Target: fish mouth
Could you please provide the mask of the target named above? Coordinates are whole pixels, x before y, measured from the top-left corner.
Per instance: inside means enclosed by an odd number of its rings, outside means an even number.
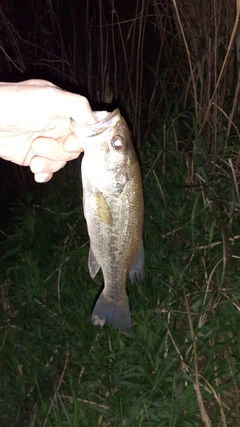
[[[118,108],[113,111],[114,112],[102,111],[93,111],[94,116],[99,120],[97,123],[90,125],[81,125],[79,124],[71,118],[70,121],[70,125],[73,132],[78,130],[77,129],[81,131],[81,140],[83,137],[87,138],[93,136],[99,135],[100,134],[110,127],[114,126],[120,119],[121,118],[121,114],[119,108]]]
[[[94,116],[99,120],[98,123],[93,124],[95,125],[89,125],[91,126],[95,126],[100,125],[104,123],[107,123],[107,126],[114,124],[114,123],[112,123],[111,124],[112,119],[114,122],[116,121],[116,116],[120,116],[120,112],[119,107],[112,112],[104,111],[93,111]]]

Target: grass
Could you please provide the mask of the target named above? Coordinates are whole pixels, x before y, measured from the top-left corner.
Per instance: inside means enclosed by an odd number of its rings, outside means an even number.
[[[73,174],[73,166],[69,165],[55,175],[50,183],[40,186],[37,193],[14,205],[14,219],[1,246],[0,379],[0,412],[1,426],[54,426],[58,427],[127,426],[185,427],[200,426],[239,426],[240,353],[239,344],[239,314],[240,306],[239,273],[240,235],[237,154],[235,141],[217,152],[217,162],[213,166],[213,153],[200,154],[186,148],[181,142],[191,123],[191,115],[178,113],[173,102],[175,116],[167,115],[164,121],[165,125],[148,140],[146,154],[141,154],[145,200],[144,240],[146,253],[145,276],[141,283],[128,287],[133,321],[133,333],[126,334],[107,326],[98,329],[90,323],[91,311],[102,282],[101,273],[92,281],[87,270],[88,236],[82,211],[81,186],[77,171]],[[193,158],[196,163],[196,172],[191,175],[189,165]]]
[[[239,39],[236,35],[240,7],[238,1],[199,2],[196,8],[191,1],[158,2],[151,0],[121,8],[120,2],[96,2],[94,9],[89,1],[80,8],[71,2],[63,9],[60,2],[45,1],[39,4],[29,1],[16,10],[5,2],[0,8],[3,38],[1,53],[3,69],[9,79],[9,73],[20,71],[47,78],[54,76],[60,85],[75,91],[79,84],[87,88],[89,97],[95,102],[116,102],[124,106],[140,149],[145,197],[144,241],[146,253],[145,276],[140,284],[128,287],[133,321],[133,332],[127,335],[110,327],[96,328],[90,322],[91,311],[102,282],[101,273],[92,281],[87,270],[88,237],[82,210],[80,181],[71,164],[56,174],[50,183],[38,187],[35,194],[25,196],[14,206],[9,227],[4,226],[1,234],[0,309],[0,418],[2,427],[75,426],[101,426],[212,427],[239,426],[239,349],[239,313],[240,307],[239,274],[240,234],[238,98],[239,92],[238,66],[239,60]],[[18,172],[21,194],[25,193],[30,181]],[[142,134],[149,135],[139,144]]]

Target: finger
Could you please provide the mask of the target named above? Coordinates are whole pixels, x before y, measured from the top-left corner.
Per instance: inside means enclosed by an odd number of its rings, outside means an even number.
[[[21,82],[15,83],[19,86],[32,86],[49,87],[47,86],[56,88],[57,86],[50,82],[46,80],[38,79],[30,79]]]
[[[30,166],[31,171],[35,174],[51,174],[57,171],[63,167],[64,167],[67,161],[65,160],[56,160],[56,161],[49,159],[36,156],[34,157],[33,157],[31,161]]]
[[[88,101],[85,97],[77,94],[71,93],[61,90],[58,91],[58,96],[55,97],[54,100],[56,102],[55,106],[55,110],[58,117],[67,118],[69,119],[71,117],[78,123],[84,125],[97,123],[98,121],[96,117],[95,117]]]
[[[54,111],[58,117],[70,119],[68,118],[72,117],[78,124],[93,124],[99,121],[97,119],[94,115],[87,99],[83,96],[74,93],[68,92],[56,86],[52,83],[48,81],[44,80],[34,79],[24,81],[17,84],[19,86],[33,86],[38,87],[42,89],[42,93],[45,101],[47,96],[49,101],[48,106],[51,109],[48,111]],[[49,96],[51,94],[54,96]]]
[[[75,153],[74,152],[79,154],[80,153],[84,150],[83,149],[80,139],[79,141],[74,133],[70,133],[65,140],[64,145],[64,150],[71,153]]]
[[[33,141],[31,149],[36,156],[56,161],[67,161],[72,160],[78,157],[78,156],[82,150],[78,150],[78,152],[67,152],[65,149],[65,145],[62,139],[58,140],[48,137],[38,137]]]
[[[34,178],[36,182],[41,183],[47,182],[52,178],[53,174],[34,174]]]
[[[62,157],[64,153],[63,146],[63,142],[50,137],[44,137],[42,136],[37,138],[32,142],[32,146],[31,148],[34,153],[38,156],[57,160],[62,158]]]

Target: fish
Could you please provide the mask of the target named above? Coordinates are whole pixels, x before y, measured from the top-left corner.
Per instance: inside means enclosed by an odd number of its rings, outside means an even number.
[[[83,194],[83,206],[90,242],[88,265],[90,275],[93,279],[101,268],[104,279],[104,287],[93,309],[91,318],[92,324],[102,326],[106,323],[125,332],[130,332],[132,326],[127,289],[127,280],[129,275],[130,282],[139,281],[144,274],[143,218],[144,214],[143,186],[139,161],[133,145],[131,133],[126,122],[122,116],[118,108],[112,112],[102,111],[93,112],[99,122],[93,125],[81,126],[71,119],[71,128],[82,145],[84,152],[81,167]]]

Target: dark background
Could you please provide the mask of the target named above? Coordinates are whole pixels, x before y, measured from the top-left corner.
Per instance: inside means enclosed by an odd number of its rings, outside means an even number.
[[[176,101],[176,113],[181,110],[187,110],[195,115],[197,126],[201,127],[205,119],[204,115],[214,92],[217,78],[222,66],[224,57],[228,54],[228,60],[213,100],[226,114],[230,114],[232,102],[236,100],[233,118],[238,118],[238,88],[237,84],[238,66],[235,43],[229,47],[230,37],[236,15],[235,2],[221,0],[216,3],[206,0],[173,2],[169,0],[154,1],[90,0],[82,1],[44,0],[37,2],[30,0],[14,1],[2,0],[0,7],[0,81],[18,81],[30,78],[40,78],[47,79],[64,88],[87,96],[93,108],[100,109],[104,105],[119,106],[131,129],[137,146],[145,153],[148,134],[163,125],[164,118],[171,102]],[[2,198],[9,199],[14,194],[23,195],[35,186],[32,175],[28,169],[0,161],[0,181]],[[214,135],[224,123],[225,115],[220,121],[216,120],[219,110],[210,114],[204,129],[210,146],[214,144]],[[184,136],[185,144],[191,149],[193,135],[189,129]],[[189,54],[186,49],[187,42]]]

